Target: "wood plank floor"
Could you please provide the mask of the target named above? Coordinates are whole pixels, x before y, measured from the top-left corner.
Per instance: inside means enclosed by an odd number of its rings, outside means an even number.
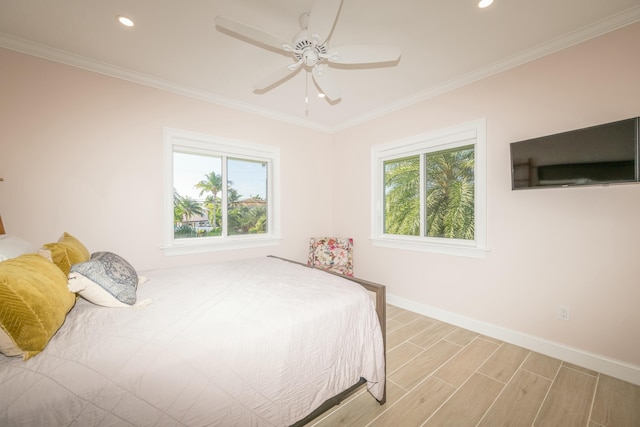
[[[381,407],[364,388],[308,425],[317,427],[336,426],[453,426],[457,427],[472,426],[492,427],[501,426],[529,426],[640,427],[640,387],[608,376],[555,359],[392,306],[387,305],[387,403]]]

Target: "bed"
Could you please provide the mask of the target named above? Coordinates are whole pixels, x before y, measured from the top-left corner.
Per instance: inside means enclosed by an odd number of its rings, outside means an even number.
[[[127,425],[138,426],[279,426],[302,425],[359,387],[367,387],[372,399],[385,403],[384,308],[384,287],[370,282],[340,276],[275,257],[263,257],[235,261],[137,272],[136,303],[118,308],[102,306],[75,296],[61,326],[56,330],[43,349],[22,357],[0,355],[0,426],[29,426],[36,425],[81,426]],[[0,272],[22,260],[52,263],[39,255],[23,255],[0,262]],[[61,275],[66,280],[73,275],[73,266],[70,273]],[[52,266],[45,264],[39,270],[47,270]],[[58,281],[58,270],[51,270]]]

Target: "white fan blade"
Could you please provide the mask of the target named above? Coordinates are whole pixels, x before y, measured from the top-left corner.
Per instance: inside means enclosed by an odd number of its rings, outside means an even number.
[[[268,46],[289,52],[293,50],[293,48],[289,42],[280,37],[266,32],[248,25],[243,24],[229,19],[222,16],[217,16],[215,19],[216,25],[222,28]]]
[[[320,89],[330,101],[334,101],[340,99],[341,96],[333,78],[327,66],[323,64],[318,64],[313,68],[312,72],[314,80]]]
[[[315,0],[314,4],[309,15],[308,30],[309,40],[313,40],[314,36],[317,38],[316,44],[321,45],[329,38],[335,23],[342,1],[343,0]]]
[[[289,77],[293,75],[299,71],[301,67],[301,63],[297,64],[292,64],[278,69],[271,73],[271,74],[255,84],[253,88],[257,91],[262,91],[272,86],[274,86]]]
[[[327,60],[332,63],[343,64],[367,64],[389,62],[397,61],[401,55],[401,49],[393,46],[375,45],[350,45],[330,49],[326,55]]]

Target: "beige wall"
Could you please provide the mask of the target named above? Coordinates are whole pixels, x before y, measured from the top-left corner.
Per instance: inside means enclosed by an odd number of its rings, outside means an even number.
[[[386,284],[389,294],[426,306],[578,349],[640,366],[640,185],[511,191],[509,142],[640,115],[640,23],[631,26],[342,132],[335,136],[335,169],[344,172],[335,186],[336,200],[341,208],[335,215],[336,233],[350,233],[355,239],[354,269],[357,275]],[[370,208],[370,146],[486,117],[487,128],[488,244],[491,251],[481,260],[374,247],[369,240]],[[570,306],[570,321],[562,321],[557,318],[558,305]]]
[[[13,52],[0,49],[0,177],[0,209],[7,231],[39,244],[56,239],[65,230],[77,236],[93,251],[108,250],[121,254],[139,270],[272,253],[304,261],[309,236],[331,234],[355,237],[355,267],[357,275],[386,284],[390,296],[467,319],[620,362],[640,372],[640,263],[638,259],[640,191],[639,185],[520,191],[510,191],[509,142],[589,125],[640,115],[640,24],[634,25],[333,135],[310,130]],[[373,247],[368,239],[370,222],[370,148],[374,145],[484,117],[487,121],[488,203],[488,243],[491,250],[483,260]],[[282,160],[282,243],[278,247],[167,258],[162,252],[162,131],[164,126],[279,146]],[[571,307],[571,321],[562,322],[556,318],[559,304]],[[327,173],[309,173],[332,164],[334,181],[326,186]]]
[[[108,250],[121,254],[140,270],[163,266],[271,254],[306,260],[309,235],[330,233],[332,229],[332,211],[326,201],[331,199],[331,188],[326,185],[326,175],[309,173],[313,165],[327,165],[331,159],[330,135],[221,107],[182,96],[21,54],[0,49],[0,176],[5,179],[0,186],[0,210],[7,232],[23,237],[39,245],[56,239],[64,231],[73,234],[86,244],[90,251]],[[166,257],[160,248],[163,242],[162,211],[162,162],[163,126],[281,147],[281,164],[282,244],[276,247],[213,253],[203,255]]]

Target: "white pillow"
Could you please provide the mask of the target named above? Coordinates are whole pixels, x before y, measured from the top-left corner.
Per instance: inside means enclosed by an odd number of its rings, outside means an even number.
[[[8,259],[17,257],[24,254],[37,252],[37,248],[27,241],[18,237],[6,234],[2,234],[0,237],[0,262]]]

